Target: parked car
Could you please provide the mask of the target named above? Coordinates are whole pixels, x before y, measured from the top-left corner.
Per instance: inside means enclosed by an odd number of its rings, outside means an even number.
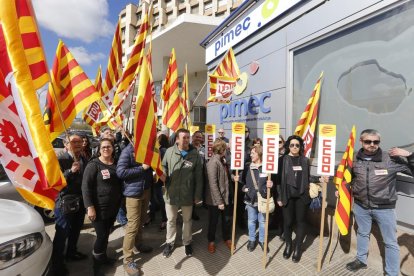
[[[6,199],[13,200],[21,202],[26,202],[23,198],[17,191],[11,182],[7,179],[5,180],[0,182],[0,199]],[[37,206],[33,206],[36,211],[40,214],[43,219],[45,223],[50,223],[54,221],[54,211],[52,210],[42,208]]]
[[[44,223],[38,213],[27,204],[11,200],[0,199],[0,275],[19,275],[23,276],[40,275],[46,275],[49,270],[52,251],[52,243],[49,237],[46,233]]]

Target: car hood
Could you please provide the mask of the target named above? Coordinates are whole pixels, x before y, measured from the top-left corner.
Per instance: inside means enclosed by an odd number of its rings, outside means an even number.
[[[24,203],[19,202],[5,199],[0,199],[0,244],[6,241],[19,237],[32,233],[45,231],[44,223],[40,215],[30,206]]]

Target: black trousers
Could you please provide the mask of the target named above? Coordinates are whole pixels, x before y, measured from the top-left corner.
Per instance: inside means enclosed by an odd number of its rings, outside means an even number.
[[[292,242],[292,233],[293,225],[296,224],[296,245],[301,246],[304,238],[306,234],[306,225],[307,227],[306,218],[306,213],[308,209],[309,204],[307,204],[300,198],[289,198],[287,205],[283,207],[284,234],[284,237],[287,243]]]
[[[209,219],[208,233],[207,237],[209,242],[214,242],[215,240],[216,227],[217,227],[219,216],[221,217],[222,235],[223,241],[230,240],[231,232],[231,218],[229,213],[230,209],[227,205],[224,210],[219,210],[218,206],[214,206],[208,205]]]
[[[95,229],[96,235],[96,240],[94,246],[94,253],[97,254],[105,254],[107,249],[108,241],[110,233],[111,227],[113,226],[115,219],[115,217],[111,218],[103,219],[93,221],[92,224]]]
[[[64,256],[64,251],[66,242],[67,240],[67,255],[74,254],[77,250],[77,244],[83,224],[84,224],[85,210],[84,208],[80,208],[78,212],[70,214],[64,215],[58,206],[60,205],[59,198],[55,204],[56,206],[54,211],[55,215],[55,226],[56,232],[53,241],[53,246],[52,259],[53,263],[58,264],[63,264]],[[80,204],[83,206],[83,202],[81,200]]]

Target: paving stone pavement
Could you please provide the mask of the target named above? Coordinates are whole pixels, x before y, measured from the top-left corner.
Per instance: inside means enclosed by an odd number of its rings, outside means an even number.
[[[232,257],[230,251],[221,240],[220,227],[217,227],[216,243],[217,247],[215,254],[210,254],[207,250],[207,222],[208,214],[206,209],[196,209],[202,220],[193,221],[193,248],[194,252],[192,257],[185,256],[184,249],[181,240],[181,232],[177,232],[177,239],[173,253],[169,258],[163,258],[162,253],[165,240],[165,231],[159,231],[159,213],[155,221],[143,229],[145,244],[154,247],[153,252],[148,254],[136,254],[135,259],[140,269],[140,275],[150,276],[219,275],[227,276],[240,275],[246,276],[265,275],[343,275],[356,276],[360,275],[373,276],[383,275],[382,268],[375,264],[368,263],[369,268],[355,273],[350,272],[345,269],[345,264],[354,259],[354,253],[345,254],[339,248],[335,250],[330,264],[325,257],[320,274],[316,273],[319,243],[319,237],[313,234],[308,235],[304,243],[305,250],[299,263],[294,263],[290,260],[283,259],[282,255],[284,248],[284,243],[277,237],[273,231],[269,231],[269,249],[267,265],[265,270],[262,264],[263,254],[259,246],[252,252],[247,251],[246,245],[248,240],[247,230],[236,229],[236,249]],[[85,220],[85,224],[79,239],[78,250],[89,255],[88,260],[66,263],[71,275],[92,275],[92,250],[95,239],[95,232],[89,221]],[[116,229],[110,236],[108,248],[108,255],[119,259],[115,266],[106,268],[105,275],[127,276],[122,266],[122,244],[124,233],[124,229],[118,225]],[[47,234],[53,239],[55,226],[51,224],[46,227]],[[324,251],[327,252],[328,237],[324,237]],[[182,224],[179,216],[177,229],[181,229]]]

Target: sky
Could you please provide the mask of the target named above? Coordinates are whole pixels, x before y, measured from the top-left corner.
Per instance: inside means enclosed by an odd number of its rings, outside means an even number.
[[[138,0],[33,0],[32,1],[42,39],[48,65],[51,70],[59,39],[62,40],[72,53],[89,78],[94,81],[99,65],[102,65],[103,77],[105,73],[108,57],[119,13],[128,3],[138,4]]]

